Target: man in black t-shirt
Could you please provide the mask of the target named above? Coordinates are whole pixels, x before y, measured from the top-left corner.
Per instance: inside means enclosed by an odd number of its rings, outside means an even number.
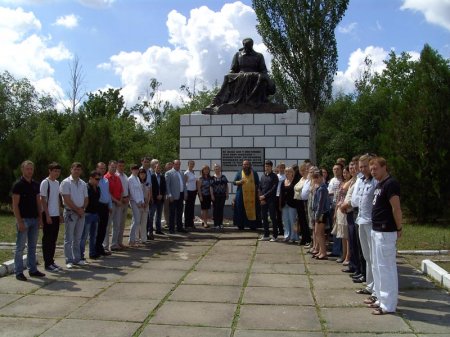
[[[276,203],[276,195],[278,184],[278,176],[272,171],[273,165],[272,161],[269,160],[265,162],[265,170],[264,174],[260,177],[259,192],[259,200],[261,204],[261,215],[263,223],[264,230],[264,234],[258,239],[261,241],[266,241],[270,240],[273,242],[277,240],[278,234],[278,222],[276,210],[278,205]],[[268,215],[269,213],[272,222],[273,236],[271,239],[269,236],[270,235],[269,228]]]
[[[42,277],[46,275],[37,270],[36,263],[36,248],[39,228],[42,228],[42,219],[39,215],[41,210],[39,184],[32,179],[34,171],[34,166],[33,162],[26,160],[21,165],[22,177],[12,186],[12,204],[14,215],[16,219],[17,233],[16,249],[14,258],[16,279],[22,281],[28,281],[23,272],[23,252],[28,239],[28,244],[27,261],[30,277]]]
[[[398,281],[396,261],[396,241],[401,237],[402,231],[402,213],[400,205],[400,187],[397,181],[388,174],[387,169],[387,164],[385,159],[381,157],[377,157],[370,160],[370,170],[372,175],[378,182],[374,192],[373,206],[372,211],[372,229],[371,234],[372,248],[372,268],[376,298],[370,298],[366,300],[371,307],[375,309],[371,314],[378,315],[395,312],[398,300]]]

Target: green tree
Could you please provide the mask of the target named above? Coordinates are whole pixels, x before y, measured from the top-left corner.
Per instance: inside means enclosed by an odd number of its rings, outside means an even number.
[[[272,71],[278,89],[282,94],[288,106],[310,112],[310,137],[311,159],[316,162],[316,146],[317,118],[322,111],[327,101],[331,98],[333,81],[337,68],[337,51],[335,35],[334,31],[346,11],[349,1],[345,0],[253,0],[253,4],[258,20],[257,29],[266,46],[273,56]]]
[[[419,221],[434,220],[444,213],[450,202],[450,192],[448,188],[450,181],[449,170],[450,172],[450,130],[447,125],[450,118],[450,63],[429,46],[425,45],[421,53],[419,61],[411,61],[409,56],[403,53],[399,56],[391,53],[386,69],[382,74],[374,79],[376,90],[383,92],[383,96],[389,103],[389,117],[385,120],[381,139],[382,149],[392,166],[392,170],[402,184],[402,198],[406,206]]]

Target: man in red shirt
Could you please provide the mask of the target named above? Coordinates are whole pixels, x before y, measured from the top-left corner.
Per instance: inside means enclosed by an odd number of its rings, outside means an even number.
[[[112,211],[110,215],[109,220],[107,231],[103,244],[104,248],[108,250],[109,248],[109,233],[112,223],[112,233],[113,237],[118,237],[118,232],[120,231],[120,227],[122,211],[122,197],[123,189],[120,177],[116,176],[117,164],[116,160],[110,160],[108,166],[108,172],[103,176],[108,179],[110,192],[112,200]],[[112,242],[111,245],[110,250],[115,251],[122,249],[118,244],[118,242]]]

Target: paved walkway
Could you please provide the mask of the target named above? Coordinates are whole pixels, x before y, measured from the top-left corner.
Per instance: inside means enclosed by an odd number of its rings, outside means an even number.
[[[436,287],[412,267],[399,259],[400,285],[400,300],[398,314],[374,317],[361,302],[366,297],[355,293],[356,286],[340,271],[342,266],[333,261],[316,261],[305,255],[302,247],[281,243],[257,242],[257,233],[227,230],[223,233],[199,232],[157,240],[144,248],[129,249],[104,259],[92,262],[89,266],[47,275],[44,279],[31,279],[27,282],[19,282],[12,276],[0,278],[0,336],[125,336],[266,337],[312,337],[327,336],[366,337],[379,335],[408,337],[419,336],[450,336],[450,295]],[[62,258],[56,262],[63,265]]]

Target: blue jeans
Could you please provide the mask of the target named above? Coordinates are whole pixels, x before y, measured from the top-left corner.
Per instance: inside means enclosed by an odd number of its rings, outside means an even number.
[[[153,223],[155,214],[156,212],[155,229],[156,231],[160,232],[162,228],[161,227],[161,221],[163,205],[163,201],[159,201],[155,201],[151,204],[149,214],[149,221],[148,225],[147,232],[152,233],[153,231]]]
[[[81,238],[84,228],[84,222],[85,216],[80,217],[78,214],[70,210],[64,210],[63,216],[64,216],[65,229],[64,238],[64,252],[66,260],[66,263],[77,263],[81,260],[80,248],[80,244]]]
[[[282,210],[282,214],[284,227],[284,237],[291,240],[298,241],[299,239],[298,233],[296,231],[296,220],[297,212],[296,208],[285,205]]]
[[[85,213],[85,220],[84,227],[80,243],[80,249],[81,259],[85,258],[84,256],[86,241],[89,234],[89,256],[91,257],[97,255],[96,250],[96,240],[98,221],[98,213]]]
[[[17,223],[16,225],[17,229],[17,233],[16,248],[14,257],[15,267],[15,274],[17,275],[23,272],[24,267],[23,264],[23,252],[28,238],[27,260],[27,264],[30,272],[32,273],[37,271],[36,262],[36,248],[37,244],[39,227],[38,226],[38,218],[23,218],[23,221],[26,228],[25,232],[19,232]]]

